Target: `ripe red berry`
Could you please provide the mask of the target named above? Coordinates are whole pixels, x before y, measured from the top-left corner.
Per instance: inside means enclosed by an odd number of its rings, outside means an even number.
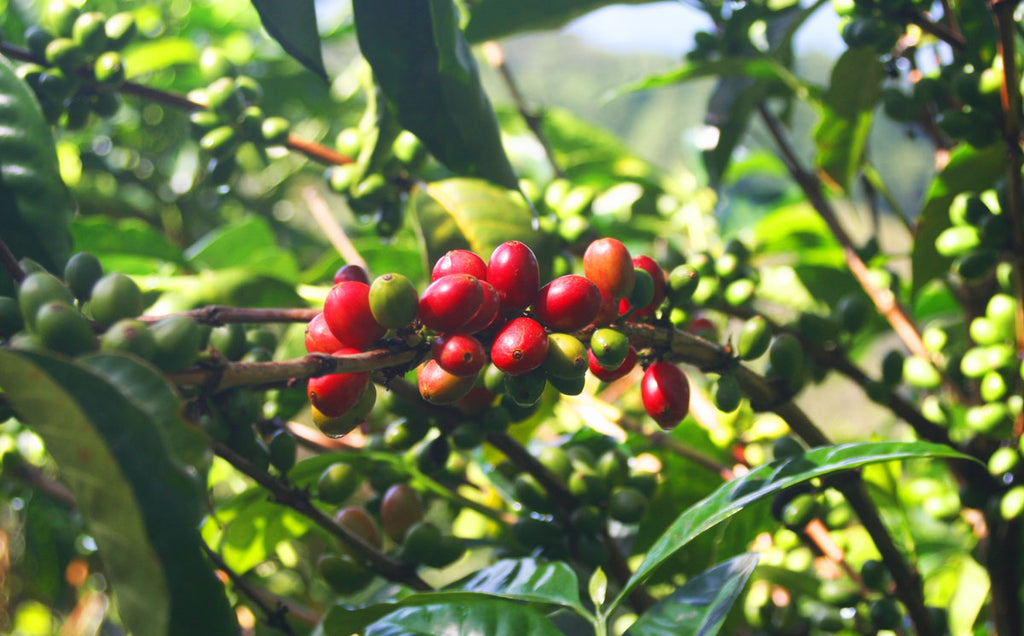
[[[501,371],[514,376],[525,374],[539,367],[545,360],[549,344],[546,332],[541,324],[531,318],[521,317],[513,320],[504,326],[494,339],[491,349],[491,360]]]
[[[440,278],[430,284],[419,299],[418,311],[420,319],[425,326],[436,331],[449,332],[461,329],[478,311],[483,301],[483,290],[479,280],[475,277],[467,274],[450,274]]]
[[[588,349],[588,362],[591,373],[600,380],[607,382],[611,382],[627,375],[635,366],[637,362],[637,352],[633,346],[629,346],[629,348],[625,358],[619,366],[613,369],[607,369],[601,366],[594,354],[592,349]]]
[[[597,327],[607,326],[619,318],[621,314],[619,310],[620,304],[619,299],[614,297],[603,289],[600,290],[601,298],[601,306],[598,314],[592,322]]]
[[[338,417],[350,409],[357,403],[369,384],[370,371],[343,373],[333,374],[312,378],[308,381],[307,390],[308,396],[313,406],[323,414],[330,417]],[[347,355],[360,352],[356,349],[344,348],[334,352],[335,355]]]
[[[534,302],[539,290],[540,282],[539,264],[533,251],[526,244],[516,241],[508,241],[498,246],[491,255],[487,271],[487,281],[494,285],[501,299],[501,310],[506,313],[522,310]]]
[[[585,276],[595,283],[599,288],[616,298],[627,297],[632,290],[635,280],[634,266],[628,250],[621,241],[613,238],[603,238],[591,242],[584,253],[583,262]]]
[[[480,341],[470,335],[461,333],[443,334],[437,337],[432,344],[432,356],[444,370],[458,376],[475,376],[487,361],[487,353]]]
[[[468,376],[460,377],[446,371],[433,359],[428,361],[418,369],[418,388],[423,399],[433,404],[452,404],[468,394],[475,384],[476,376]]]
[[[369,305],[369,285],[355,281],[342,281],[331,289],[324,304],[324,318],[332,334],[341,342],[350,348],[364,349],[386,334],[386,329],[375,320]]]
[[[305,332],[305,346],[308,353],[322,352],[325,353],[331,353],[346,346],[336,338],[330,330],[321,311],[307,325]]]
[[[493,285],[486,281],[479,280],[483,293],[483,299],[478,310],[461,329],[461,331],[471,334],[481,331],[492,325],[495,321],[499,314],[500,306],[500,298],[496,290]]]
[[[359,265],[353,264],[348,264],[343,266],[335,273],[333,281],[336,284],[346,281],[351,281],[360,282],[369,285],[370,281],[368,273],[366,269]]]
[[[481,280],[485,280],[487,273],[487,266],[479,255],[469,250],[456,249],[448,252],[437,261],[433,267],[431,280],[435,281],[446,275],[453,274],[469,274]]]
[[[676,365],[668,362],[660,361],[652,364],[648,367],[641,384],[641,395],[644,406],[649,415],[664,429],[671,429],[678,425],[686,416],[689,410],[690,386],[685,375]]]
[[[642,317],[650,314],[661,305],[666,295],[667,275],[657,262],[647,255],[641,255],[632,258],[633,267],[646,271],[651,275],[654,285],[654,295],[651,303],[633,313],[633,317]],[[619,312],[624,314],[631,308],[627,299],[623,298],[620,302]]]
[[[534,304],[536,318],[545,325],[554,330],[571,333],[585,327],[597,318],[601,308],[601,294],[599,288],[590,280],[582,276],[566,275],[557,278],[541,288]]]

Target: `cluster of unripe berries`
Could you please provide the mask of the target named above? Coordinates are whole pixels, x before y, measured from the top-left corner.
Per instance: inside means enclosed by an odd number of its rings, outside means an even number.
[[[121,13],[108,17],[98,12],[84,12],[63,0],[54,0],[47,5],[42,19],[47,26],[29,26],[25,33],[26,46],[43,64],[30,63],[18,66],[18,74],[35,92],[46,118],[52,123],[60,121],[70,130],[85,127],[91,113],[110,118],[119,109],[120,101],[117,89],[126,77],[119,51],[133,39],[136,33],[136,24],[131,13]]]
[[[455,404],[467,397],[475,387],[505,395],[520,407],[536,404],[548,383],[565,395],[582,393],[587,370],[606,382],[626,375],[637,364],[637,353],[623,334],[606,326],[617,320],[648,315],[664,301],[667,283],[664,271],[650,257],[631,258],[624,244],[608,237],[591,243],[583,257],[584,275],[563,275],[541,286],[538,261],[529,246],[515,240],[498,245],[488,262],[469,250],[452,250],[434,264],[431,283],[420,295],[410,281],[399,273],[384,274],[370,283],[363,269],[343,269],[326,299],[323,312],[308,323],[306,338],[307,351],[344,355],[366,350],[389,331],[426,334],[430,338],[431,358],[418,369],[418,386],[423,399],[434,404]],[[316,422],[329,434],[345,434],[365,416],[369,372],[330,374],[309,380],[308,391]],[[688,414],[689,384],[681,370],[670,362],[656,361],[648,365],[641,387],[645,410],[664,428],[674,427]],[[589,349],[573,334],[591,326],[595,326]]]
[[[214,49],[209,49],[203,54],[206,59],[215,56],[216,60],[204,59],[205,66],[214,66],[221,74],[203,89],[190,93],[191,98],[206,106],[206,110],[197,110],[191,113],[190,120],[201,149],[211,157],[209,173],[213,182],[219,184],[227,182],[237,166],[235,156],[241,146],[246,143],[252,143],[259,151],[269,146],[282,146],[287,142],[290,126],[287,120],[278,116],[266,117],[260,105],[263,92],[258,82],[250,76],[237,74],[233,65]]]

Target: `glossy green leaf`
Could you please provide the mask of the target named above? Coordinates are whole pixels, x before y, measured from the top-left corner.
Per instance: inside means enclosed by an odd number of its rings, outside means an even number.
[[[532,214],[517,194],[479,180],[456,178],[429,184],[426,189],[415,192],[410,204],[422,236],[428,262],[433,263],[451,249],[469,249],[487,259],[496,247],[503,242],[513,240],[524,242],[532,248],[541,263],[542,273],[550,262],[551,250],[546,249],[546,238],[534,228]]]
[[[718,185],[730,162],[734,151],[746,133],[750,118],[757,106],[767,96],[768,86],[765,82],[746,77],[720,77],[717,82],[707,107],[706,124],[717,129],[718,133],[717,143],[711,148],[702,151],[702,157],[710,182],[713,187]]]
[[[203,493],[196,480],[171,458],[163,436],[152,422],[151,413],[135,404],[137,385],[126,393],[105,374],[125,360],[96,362],[97,366],[107,367],[102,373],[88,366],[43,354],[23,355],[0,350],[0,386],[22,419],[41,437],[74,495],[90,533],[95,539],[117,595],[121,617],[133,633],[183,635],[200,633],[216,635],[237,633],[238,627],[223,590],[201,552],[197,525],[203,510]]]
[[[717,634],[731,608],[744,589],[758,562],[759,553],[747,553],[720,564],[693,578],[648,610],[625,632],[624,636],[705,636]]]
[[[182,251],[152,226],[138,219],[124,219],[116,220],[100,216],[93,217],[76,217],[71,224],[71,232],[75,251],[87,251],[96,255],[102,260],[106,257],[117,255],[131,255],[161,260],[179,264],[185,263]]]
[[[373,69],[375,77],[402,125],[421,140],[435,157],[456,173],[483,178],[510,189],[518,189],[518,180],[501,144],[501,137],[492,106],[480,83],[478,68],[458,23],[458,18],[453,0],[431,0],[424,2],[410,2],[406,0],[354,0],[353,5],[358,38],[362,53]]]
[[[575,18],[607,5],[618,4],[646,4],[656,0],[484,0],[474,6],[466,30],[466,36],[469,41],[475,43],[497,39],[523,31],[559,28]]]
[[[574,572],[567,564],[560,562],[542,562],[532,558],[503,559],[440,591],[410,595],[396,601],[375,604],[360,608],[334,606],[326,613],[321,629],[327,634],[359,632],[371,623],[391,614],[400,608],[421,608],[429,605],[471,603],[512,600],[543,605],[558,605],[572,609],[585,616],[587,611],[582,607],[578,592],[578,581]]]
[[[365,636],[436,636],[440,634],[478,634],[490,636],[561,636],[561,632],[538,610],[510,601],[494,599],[467,599],[450,603],[403,608],[370,625],[365,632]]]
[[[278,246],[272,229],[267,221],[257,216],[249,216],[239,222],[217,228],[204,236],[186,250],[185,255],[189,262],[198,268],[223,269],[244,265],[246,269],[253,273],[263,273],[285,280],[294,280],[298,275],[298,266],[294,256]]]
[[[74,209],[69,193],[60,177],[53,136],[34,94],[17,76],[9,61],[0,55],[0,224],[4,240],[17,258],[30,257],[52,272],[60,273],[71,251],[71,237],[68,229]],[[0,293],[10,293],[14,287],[8,274],[3,271],[0,275]]]
[[[921,457],[971,459],[948,446],[923,442],[868,442],[814,448],[801,455],[773,462],[756,468],[745,475],[722,485],[700,502],[684,511],[650,549],[614,603],[615,606],[638,584],[651,574],[660,564],[703,533],[736,514],[747,505],[791,485],[829,474],[876,463]]]
[[[945,274],[950,267],[951,259],[938,254],[935,248],[935,240],[941,232],[951,225],[948,214],[949,207],[956,195],[962,192],[981,192],[991,187],[1006,174],[1006,156],[1005,147],[1001,142],[982,148],[975,148],[964,143],[954,149],[946,166],[933,180],[927,191],[924,205],[918,221],[911,255],[913,290],[915,294],[930,281]]]
[[[859,168],[872,124],[875,106],[880,96],[884,70],[876,52],[869,48],[848,49],[839,59],[832,70],[831,83],[823,98],[821,118],[813,136],[817,149],[816,166],[838,188],[845,191]]]
[[[327,76],[323,61],[314,0],[292,0],[288,2],[281,2],[273,0],[252,0],[265,29],[282,47],[290,55],[326,82]]]

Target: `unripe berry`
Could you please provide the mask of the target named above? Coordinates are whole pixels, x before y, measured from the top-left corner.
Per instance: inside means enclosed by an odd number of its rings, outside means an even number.
[[[590,347],[594,357],[600,367],[604,369],[614,369],[621,365],[629,351],[630,343],[628,337],[619,331],[608,328],[599,328],[593,332],[590,342]]]
[[[398,273],[388,273],[376,278],[371,285],[368,300],[371,311],[376,321],[385,328],[397,329],[410,324],[417,316],[419,296],[416,288],[408,278]]]
[[[23,279],[19,286],[17,298],[24,323],[30,330],[34,328],[36,315],[41,307],[45,304],[52,301],[59,301],[69,305],[73,303],[72,295],[69,289],[58,279],[48,272],[41,271],[31,273]]]
[[[388,489],[383,498],[380,512],[382,525],[386,534],[396,542],[401,542],[409,529],[415,524],[422,520],[424,516],[424,506],[419,494],[407,484],[395,484]]]
[[[432,356],[442,368],[448,372],[458,376],[475,376],[487,361],[487,353],[480,341],[468,334],[440,334],[432,343]]]
[[[483,289],[478,279],[468,274],[450,274],[442,277],[430,284],[420,297],[418,306],[419,316],[425,326],[436,331],[447,332],[458,331],[468,323],[480,309],[484,295]]]
[[[539,264],[533,251],[526,244],[516,241],[508,241],[498,246],[492,254],[488,263],[487,279],[496,289],[501,300],[501,307],[503,312],[521,311],[534,302],[539,291],[540,283]]]
[[[588,351],[588,359],[589,369],[594,376],[605,382],[611,382],[625,376],[636,366],[637,358],[637,354],[635,348],[630,345],[627,349],[627,353],[621,364],[611,369],[603,367],[597,359],[592,349]]]
[[[141,291],[135,282],[127,276],[119,272],[113,272],[102,277],[96,282],[91,291],[91,298],[89,307],[93,317],[100,325],[106,327],[121,319],[128,318],[133,318],[139,315],[143,307],[143,300]]]
[[[47,348],[71,356],[75,356],[96,349],[96,339],[88,320],[76,309],[65,303],[58,301],[54,301],[44,304],[39,310],[35,318],[35,331]]]
[[[469,250],[458,249],[447,252],[436,262],[432,270],[431,282],[435,281],[446,275],[453,274],[468,274],[480,280],[485,280],[487,276],[487,266],[479,255]]]
[[[350,595],[360,591],[370,584],[375,577],[374,573],[348,555],[325,554],[317,559],[317,572],[337,595]]]
[[[84,302],[89,300],[93,286],[103,275],[103,269],[97,258],[89,252],[80,252],[75,254],[68,260],[64,270],[64,279],[67,285],[77,299]]]
[[[513,320],[503,327],[495,338],[491,348],[491,359],[495,366],[510,375],[520,375],[538,368],[545,360],[549,345],[547,335],[543,327],[536,321],[524,316]]]
[[[577,338],[569,334],[561,333],[553,333],[548,335],[549,347],[543,366],[545,372],[550,376],[561,378],[576,378],[584,375],[589,365],[587,347]]]
[[[382,545],[381,537],[376,524],[363,508],[351,506],[339,510],[334,517],[336,523],[360,538],[365,542],[376,549],[380,549]]]
[[[566,275],[555,279],[540,289],[534,305],[535,316],[541,323],[554,330],[571,333],[583,328],[597,318],[601,308],[601,294],[597,286],[587,278],[575,275]]]
[[[124,319],[113,324],[101,337],[100,348],[103,352],[121,351],[133,354],[143,359],[150,360],[154,357],[156,350],[156,340],[146,324],[140,321],[132,319]]]
[[[650,365],[645,373],[641,386],[642,401],[648,414],[664,429],[672,429],[685,418],[689,411],[690,388],[685,374],[675,365],[669,362],[659,361]]]
[[[613,238],[604,238],[593,241],[587,248],[583,258],[584,274],[601,289],[616,299],[628,296],[634,287],[635,281],[635,269],[628,251],[621,241]]]
[[[348,347],[364,349],[374,343],[386,333],[386,329],[375,320],[369,304],[369,285],[353,281],[343,281],[332,288],[325,301],[323,314],[328,327],[334,336]]]
[[[187,317],[183,316],[170,316],[152,324],[149,328],[154,337],[156,344],[156,350],[153,357],[153,362],[165,372],[171,373],[183,370],[193,365],[198,360],[199,352],[203,338],[203,332],[199,325]]]

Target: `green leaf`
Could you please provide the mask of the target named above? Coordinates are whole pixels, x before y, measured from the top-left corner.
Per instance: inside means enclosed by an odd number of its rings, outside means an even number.
[[[473,6],[470,19],[466,27],[466,36],[469,41],[475,43],[497,39],[522,31],[560,28],[573,19],[601,7],[614,4],[645,4],[656,0],[485,0]]]
[[[993,186],[1006,172],[1005,144],[997,143],[983,148],[975,148],[966,144],[961,144],[953,150],[949,162],[933,180],[928,189],[922,211],[917,224],[911,257],[912,263],[912,293],[917,294],[928,282],[945,274],[950,267],[951,259],[938,254],[935,248],[935,240],[941,232],[951,225],[948,215],[949,207],[956,195],[962,192],[981,192]]]
[[[508,240],[518,240],[530,246],[540,261],[542,274],[549,269],[552,250],[547,249],[547,238],[534,228],[532,214],[518,195],[480,180],[455,178],[432,183],[413,194],[410,205],[422,236],[428,262],[433,263],[448,251],[454,249],[470,249],[486,260],[498,245]]]
[[[259,216],[249,216],[241,221],[212,230],[187,249],[185,255],[189,262],[198,268],[221,269],[243,266],[252,273],[264,273],[283,280],[294,281],[298,276],[298,266],[294,256],[277,245],[273,231],[268,222]]]
[[[162,37],[158,39],[141,41],[133,45],[124,52],[123,65],[130,77],[136,77],[148,75],[175,65],[195,65],[200,54],[195,42],[188,38]]]
[[[481,85],[476,63],[460,28],[453,0],[430,0],[426,2],[410,2],[406,0],[354,0],[353,5],[359,44],[393,110],[404,127],[416,135],[436,158],[456,173],[483,178],[511,189],[518,189],[518,180],[501,144],[501,136],[491,103]]]
[[[329,609],[321,625],[324,634],[335,634],[360,632],[369,624],[391,614],[399,609],[442,604],[477,603],[483,601],[519,601],[544,605],[558,605],[572,609],[584,616],[588,616],[578,596],[578,581],[574,572],[567,564],[560,562],[542,562],[532,558],[504,559],[441,591],[413,594],[399,600],[375,604],[360,608],[353,608],[337,605]]]
[[[872,124],[875,106],[880,96],[884,70],[873,49],[866,47],[846,50],[833,67],[830,85],[824,96],[820,121],[814,133],[814,138],[818,153],[816,159],[818,169],[838,188],[845,191],[859,168]]]
[[[759,560],[759,553],[746,553],[716,566],[693,578],[648,610],[625,632],[624,636],[701,636],[717,634],[731,608],[743,590]]]
[[[290,55],[326,82],[328,78],[323,61],[314,0],[292,0],[286,3],[274,0],[251,0],[258,13],[265,29],[282,47]]]
[[[703,533],[736,514],[749,504],[794,484],[818,477],[875,463],[920,457],[971,459],[947,446],[923,442],[869,442],[813,448],[801,455],[757,467],[742,477],[732,480],[721,486],[700,502],[684,511],[648,551],[645,558],[611,606],[616,607],[634,587],[645,579],[663,562]]]
[[[180,249],[174,245],[161,233],[140,219],[122,219],[118,220],[100,216],[91,217],[75,217],[71,224],[71,231],[75,251],[89,251],[103,260],[104,256],[117,255],[126,255],[139,256],[166,261],[178,264],[185,264],[185,260]]]
[[[617,89],[616,95],[632,92],[650,90],[679,84],[689,81],[709,77],[746,77],[751,79],[775,81],[787,86],[799,99],[807,99],[812,96],[819,96],[820,89],[800,79],[780,62],[768,56],[759,57],[729,57],[713,60],[689,63],[683,67],[663,73],[650,76],[633,84]]]
[[[73,212],[73,204],[68,191],[60,177],[54,140],[39,104],[29,87],[19,79],[9,61],[0,55],[0,225],[4,240],[17,258],[30,257],[52,272],[61,273],[71,250],[71,237],[68,229]],[[0,293],[11,293],[14,284],[6,272],[0,275]]]
[[[708,103],[705,122],[718,130],[719,135],[715,147],[702,151],[703,161],[712,187],[717,187],[728,166],[736,147],[745,135],[750,118],[758,104],[767,96],[768,84],[748,77],[734,77],[724,76],[719,78]]]
[[[223,590],[202,554],[197,526],[203,510],[203,494],[195,479],[170,458],[162,435],[152,421],[151,413],[136,404],[138,385],[123,393],[118,385],[96,370],[65,359],[42,354],[24,355],[0,350],[0,385],[21,419],[41,437],[74,496],[91,535],[95,538],[117,597],[120,614],[129,630],[140,635],[237,634],[238,627]],[[118,367],[124,359],[106,361],[94,360],[98,366]]]
[[[436,636],[440,634],[485,634],[489,636],[561,636],[561,632],[538,610],[509,601],[493,599],[468,599],[449,603],[403,608],[370,625],[365,632],[365,636]]]

